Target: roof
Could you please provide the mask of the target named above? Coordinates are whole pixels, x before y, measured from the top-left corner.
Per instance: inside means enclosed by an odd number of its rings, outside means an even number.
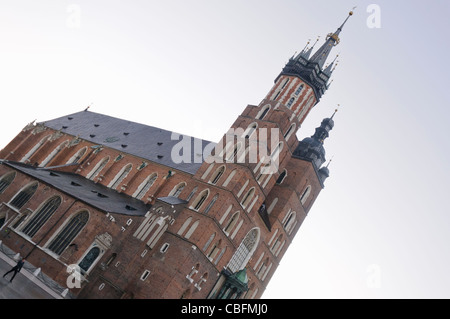
[[[43,168],[37,168],[21,163],[5,161],[0,162],[49,185],[91,206],[108,213],[114,213],[133,216],[144,216],[152,206],[143,203],[143,202],[125,194],[116,191],[78,175],[71,173],[50,170]]]
[[[180,134],[150,126],[89,111],[82,111],[40,123],[47,127],[78,137],[96,144],[115,149],[121,152],[126,153],[179,170],[192,174],[195,174],[200,167],[203,161],[210,153],[206,153],[205,149],[207,145],[216,146],[212,142]],[[172,149],[174,152],[174,158],[172,158]],[[209,152],[214,148],[208,147]]]
[[[188,201],[180,199],[177,197],[171,196],[167,196],[169,197],[163,197],[157,198],[158,200],[170,205],[178,205],[182,204],[184,205],[188,203]]]

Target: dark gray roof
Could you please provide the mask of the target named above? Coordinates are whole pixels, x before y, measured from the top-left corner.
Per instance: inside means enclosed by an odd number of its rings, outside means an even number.
[[[167,196],[169,197],[163,197],[157,198],[158,200],[168,204],[171,205],[176,205],[183,204],[183,205],[188,203],[188,201],[180,199],[176,197],[172,196]]]
[[[117,150],[121,152],[133,155],[179,170],[192,174],[196,173],[203,161],[209,154],[203,154],[206,146],[212,142],[195,138],[154,127],[93,112],[87,111],[80,112],[68,115],[41,123],[50,128],[72,135],[99,145],[103,145]],[[184,156],[187,161],[179,163],[177,159],[172,159],[172,150],[181,140],[190,142],[184,151],[191,153]],[[174,149],[180,152],[175,154],[183,155],[178,148]]]
[[[40,168],[36,168],[25,164],[5,161],[0,161],[0,163],[7,165],[15,169],[49,185],[83,202],[107,213],[114,213],[133,216],[144,216],[152,206],[146,205],[141,201],[122,193],[116,191],[99,184],[93,182],[81,176],[76,174],[51,170]]]

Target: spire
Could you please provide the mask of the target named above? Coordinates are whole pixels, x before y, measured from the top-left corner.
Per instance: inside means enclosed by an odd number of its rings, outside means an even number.
[[[353,11],[350,11],[347,17],[339,28],[333,33],[329,33],[325,42],[316,52],[309,61],[312,63],[316,63],[318,64],[320,68],[322,68],[331,51],[332,48],[338,44],[339,44],[340,40],[339,35],[343,28],[346,22],[348,21],[349,17],[353,15]]]

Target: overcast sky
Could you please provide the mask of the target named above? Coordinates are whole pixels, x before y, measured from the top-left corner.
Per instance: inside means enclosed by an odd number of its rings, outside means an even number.
[[[320,45],[327,34],[335,31],[353,7],[358,5],[341,34],[341,43],[333,49],[330,60],[339,52],[339,63],[332,77],[334,82],[297,133],[299,139],[312,135],[322,119],[331,115],[339,103],[341,107],[335,117],[335,126],[325,144],[328,159],[333,158],[330,168],[330,177],[266,289],[263,298],[450,298],[450,259],[448,245],[450,241],[450,211],[447,198],[449,188],[449,106],[450,102],[448,48],[450,5],[449,1],[398,1],[209,0],[97,1],[1,1],[0,5],[0,103],[2,110],[0,148],[4,147],[28,122],[48,120],[83,110],[89,105],[93,111],[217,142],[248,104],[257,105],[266,95],[280,71],[290,57],[320,35]]]

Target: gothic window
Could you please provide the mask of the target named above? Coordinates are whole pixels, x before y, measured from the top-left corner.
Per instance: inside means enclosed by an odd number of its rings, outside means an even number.
[[[296,125],[295,124],[291,124],[291,125],[287,131],[284,135],[285,140],[287,141],[293,133]]]
[[[144,180],[133,195],[133,197],[137,198],[138,199],[142,199],[147,192],[154,183],[156,180],[158,175],[155,173],[153,173]]]
[[[66,164],[77,164],[82,157],[83,157],[87,150],[87,146],[78,151],[68,160]]]
[[[130,172],[132,168],[132,164],[130,163],[126,165],[121,169],[121,170],[115,177],[108,186],[109,187],[113,189],[116,189],[129,173]]]
[[[272,153],[271,156],[272,161],[277,160],[279,156],[281,151],[283,148],[283,144],[281,141],[276,147]]]
[[[296,212],[293,211],[289,213],[285,218],[283,225],[287,233],[288,231],[288,234],[294,224],[295,219],[296,215]]]
[[[220,238],[210,249],[208,255],[207,253],[207,258],[211,261],[215,260],[214,259],[217,255],[221,249],[220,248],[222,242]]]
[[[182,236],[185,231],[191,222],[192,221],[192,217],[188,217],[185,222],[184,222],[182,226],[177,233],[177,234]]]
[[[177,197],[177,199],[185,187],[186,185],[186,183],[184,182],[180,182],[182,183],[177,184],[172,190],[169,194],[169,196]]]
[[[199,220],[195,221],[188,231],[185,236],[186,239],[189,239],[192,235],[198,226],[199,224]]]
[[[225,187],[227,187],[230,182],[236,173],[236,169],[235,169],[230,173],[225,181],[222,186]]]
[[[90,214],[86,211],[81,211],[70,219],[62,229],[57,235],[51,242],[48,247],[48,249],[58,255],[60,255],[75,238],[87,223]]]
[[[88,179],[93,180],[103,169],[107,164],[109,162],[110,158],[108,155],[106,158],[105,156],[102,160],[97,163],[95,167],[91,170],[86,177]]]
[[[227,223],[227,224],[224,229],[224,232],[228,235],[229,235],[235,226],[238,220],[240,215],[239,212],[235,212],[237,213],[234,213]]]
[[[198,188],[197,186],[195,187],[194,188],[188,196],[186,200],[189,201],[190,201],[196,192]]]
[[[304,87],[303,85],[304,84],[300,85],[297,89],[294,94],[297,96],[300,95],[300,94]]]
[[[219,180],[223,174],[225,170],[225,166],[223,165],[222,165],[215,171],[211,178],[210,183],[216,185]]]
[[[242,142],[241,144],[240,142],[236,144],[233,148],[233,150],[231,154],[228,153],[230,153],[231,152],[227,152],[227,156],[229,154],[229,155],[228,158],[229,161],[233,161],[237,156],[241,148],[242,144]]]
[[[263,110],[262,108],[261,110],[256,117],[259,120],[265,119],[264,118],[269,111],[271,107],[269,103],[268,105],[264,106]]]
[[[97,246],[93,247],[92,247],[80,262],[79,264],[78,264],[82,271],[87,272],[93,265],[100,255],[101,251],[99,247]]]
[[[244,208],[248,206],[250,203],[253,197],[255,192],[255,188],[253,186],[246,194],[243,198],[241,202],[241,204]]]
[[[15,177],[16,176],[16,172],[11,172],[4,174],[0,179],[0,194],[4,192],[7,187],[11,184]]]
[[[28,185],[24,188],[11,200],[10,205],[18,209],[21,209],[25,204],[33,195],[36,191],[39,183],[35,182]]]
[[[203,248],[203,251],[206,251],[209,246],[214,238],[215,238],[216,233],[213,233],[210,237],[206,243]]]
[[[204,212],[206,214],[208,213],[217,200],[219,196],[217,193],[212,199],[206,208]]]
[[[289,81],[289,78],[287,78],[285,82],[281,88],[282,89],[286,86]]]
[[[287,104],[287,107],[290,109],[295,100],[296,99],[292,97],[292,99],[291,97]]]
[[[42,139],[26,154],[20,161],[21,162],[26,162],[32,155],[36,153],[39,148],[49,139],[51,135],[47,135]]]
[[[302,205],[304,205],[306,201],[310,194],[311,190],[311,185],[308,185],[305,189],[300,197],[300,202],[301,200]]]
[[[23,233],[32,238],[36,233],[46,222],[53,214],[57,210],[61,203],[61,199],[59,196],[55,196],[47,201],[44,205],[42,205],[23,229]]]
[[[197,197],[192,204],[191,207],[192,208],[196,211],[200,211],[199,210],[209,195],[209,190],[205,189],[207,190],[202,191]]]
[[[273,244],[270,250],[273,252],[271,253],[275,253],[280,246],[282,238],[283,238],[283,234],[280,234],[276,239]]]
[[[65,141],[58,146],[43,160],[39,166],[40,167],[45,167],[50,161],[54,159],[59,152],[65,147],[68,145],[69,141]]]
[[[257,123],[252,123],[246,130],[243,135],[246,138],[250,138],[255,131],[256,131],[257,127]]]
[[[227,266],[233,273],[239,271],[245,267],[255,251],[259,241],[260,233],[259,228],[252,228],[247,234],[235,252]]]
[[[287,171],[285,168],[278,178],[276,182],[276,184],[281,184],[283,182],[287,175]]]
[[[156,215],[154,214],[149,214],[141,224],[133,235],[134,236],[142,241],[144,241],[148,234],[148,231],[153,222],[156,218]]]

